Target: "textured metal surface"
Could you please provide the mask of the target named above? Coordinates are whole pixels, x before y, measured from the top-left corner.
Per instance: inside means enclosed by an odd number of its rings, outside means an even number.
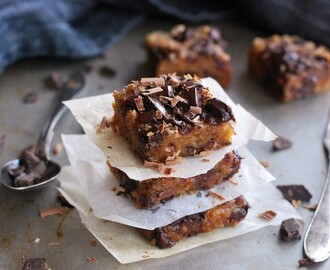
[[[99,243],[95,247],[90,245],[93,236],[84,228],[76,211],[72,209],[63,221],[59,216],[39,218],[39,208],[58,207],[56,182],[45,189],[23,194],[12,191],[0,185],[0,269],[21,269],[26,259],[34,256],[47,258],[51,269],[191,269],[295,269],[302,255],[302,241],[283,243],[278,238],[278,227],[271,227],[225,241],[207,245],[163,259],[151,260],[125,265],[118,263]],[[275,153],[271,151],[271,144],[251,143],[250,148],[259,159],[270,163],[269,170],[278,178],[277,184],[301,183],[305,185],[313,195],[311,203],[317,203],[323,187],[327,166],[327,161],[322,144],[328,116],[330,100],[330,93],[309,97],[304,100],[288,104],[281,104],[266,93],[266,89],[251,79],[246,73],[246,54],[252,38],[258,34],[242,24],[225,22],[220,24],[224,37],[229,41],[229,51],[232,55],[234,70],[234,80],[228,92],[233,99],[245,107],[259,118],[275,132],[293,140],[293,148]],[[0,78],[0,134],[6,134],[6,146],[0,157],[0,164],[17,156],[20,150],[29,144],[36,142],[39,131],[50,112],[50,108],[56,92],[45,88],[43,80],[53,71],[69,72],[87,62],[93,64],[94,69],[87,77],[87,85],[82,95],[92,95],[104,93],[111,89],[120,88],[132,79],[152,75],[151,70],[146,61],[146,54],[143,47],[143,35],[152,29],[168,29],[176,22],[159,20],[149,20],[130,33],[109,52],[108,57],[76,62],[45,59],[23,61],[9,68]],[[58,142],[60,133],[81,132],[71,115],[67,114],[58,127],[54,141]],[[39,92],[40,97],[36,104],[22,104],[23,95],[32,90]],[[98,74],[98,68],[106,64],[117,70],[114,77],[103,77]],[[299,210],[307,225],[313,213],[299,207]],[[330,269],[330,260],[313,268],[318,269]],[[62,164],[66,164],[65,152],[54,158]],[[88,263],[85,257],[95,257],[96,262]],[[63,237],[58,237],[55,230],[63,232]],[[35,243],[35,238],[40,238],[40,243]],[[59,246],[48,245],[59,242]]]

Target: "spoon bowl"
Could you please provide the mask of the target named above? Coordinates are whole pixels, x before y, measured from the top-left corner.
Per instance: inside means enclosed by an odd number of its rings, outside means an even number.
[[[47,159],[46,166],[46,172],[43,178],[44,180],[43,180],[39,183],[27,186],[21,186],[17,187],[12,184],[13,182],[12,176],[10,173],[11,169],[16,168],[19,166],[19,159],[16,159],[9,161],[2,166],[1,171],[1,180],[3,185],[13,190],[20,191],[30,191],[39,189],[56,179],[61,170],[61,166],[56,163],[52,161],[48,160]]]
[[[20,191],[35,190],[45,186],[54,180],[55,180],[61,169],[60,165],[50,160],[48,154],[50,151],[50,144],[54,133],[53,131],[57,123],[66,110],[61,101],[72,99],[83,87],[85,82],[83,74],[78,71],[70,74],[59,90],[59,94],[56,102],[56,107],[44,125],[40,133],[38,141],[35,148],[35,158],[40,158],[46,167],[42,174],[41,181],[42,182],[34,184],[18,186],[13,185],[13,169],[18,169],[20,166],[20,160],[16,159],[9,161],[2,166],[0,173],[1,181],[3,185],[13,190]]]

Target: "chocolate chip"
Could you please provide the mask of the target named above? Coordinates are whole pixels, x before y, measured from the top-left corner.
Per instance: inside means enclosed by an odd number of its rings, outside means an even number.
[[[48,268],[47,260],[44,258],[29,258],[25,263],[23,267],[23,270],[47,270]]]
[[[286,242],[290,242],[296,240],[300,240],[302,236],[304,227],[304,221],[300,219],[292,218],[282,221],[279,233],[280,233],[281,239]]]
[[[0,156],[4,148],[6,136],[2,134],[1,136],[0,134]]]
[[[102,66],[99,70],[99,74],[103,76],[112,77],[116,75],[116,71],[111,67],[107,66]]]
[[[283,150],[291,147],[292,146],[292,142],[288,139],[280,136],[276,138],[273,142],[273,149],[276,150]]]
[[[282,193],[284,198],[290,202],[293,200],[308,201],[310,200],[312,196],[310,192],[302,185],[277,185],[277,187]]]
[[[23,98],[23,103],[30,103],[30,104],[34,103],[38,100],[39,96],[38,92],[34,91],[30,91],[32,92],[28,92]]]

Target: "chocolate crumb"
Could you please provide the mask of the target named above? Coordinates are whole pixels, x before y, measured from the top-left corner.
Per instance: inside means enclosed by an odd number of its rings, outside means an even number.
[[[87,64],[83,65],[84,72],[85,71],[87,74],[91,73],[94,68],[93,65],[89,64]]]
[[[99,70],[99,74],[103,76],[112,77],[116,75],[116,72],[112,67],[108,66],[102,66]]]
[[[296,240],[300,240],[302,236],[304,227],[304,222],[303,220],[294,218],[292,218],[282,221],[279,233],[280,233],[281,239],[285,242],[290,242]]]
[[[96,262],[96,259],[93,257],[86,257],[87,262],[92,263]]]
[[[29,258],[25,263],[23,267],[23,270],[47,270],[48,268],[48,264],[46,259],[44,258]]]
[[[291,147],[292,146],[292,142],[288,139],[280,136],[276,138],[273,142],[273,150],[277,151],[287,149]]]
[[[0,134],[0,156],[4,148],[6,137],[6,136],[2,134],[1,136]]]
[[[276,216],[277,215],[276,212],[272,211],[273,210],[269,210],[267,211],[266,211],[260,214],[259,216],[264,219],[268,221],[269,221],[273,220]]]
[[[63,73],[56,72],[52,72],[51,75],[50,75],[46,78],[45,82],[48,88],[56,90],[58,90],[63,86],[64,82],[64,77],[65,77]]]
[[[266,161],[259,161],[262,166],[266,168],[268,168],[270,166],[268,162]]]
[[[303,258],[299,260],[298,261],[299,266],[303,266],[302,267],[306,266],[310,266],[315,264],[314,262],[306,258]]]
[[[314,204],[310,205],[303,204],[302,207],[310,211],[314,211],[312,212],[316,211],[316,210],[318,206],[318,204]]]
[[[311,193],[302,185],[278,185],[276,186],[282,193],[284,198],[290,202],[292,202],[292,200],[299,200],[305,202],[305,201],[309,201],[312,197]]]
[[[57,156],[62,152],[63,148],[63,144],[62,143],[58,143],[54,146],[53,150],[53,154],[56,156]]]
[[[32,92],[28,92],[23,98],[23,103],[29,104],[33,104],[34,103],[38,100],[39,96],[38,92],[34,91],[30,91]]]
[[[90,241],[90,245],[94,247],[97,246],[97,241],[98,240],[94,239]]]

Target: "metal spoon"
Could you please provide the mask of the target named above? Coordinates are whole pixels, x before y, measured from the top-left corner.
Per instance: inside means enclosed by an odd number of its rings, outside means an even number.
[[[12,185],[13,177],[11,173],[12,169],[19,167],[19,159],[16,159],[9,161],[2,166],[0,175],[2,184],[7,187],[13,190],[23,191],[28,190],[35,190],[45,186],[51,182],[56,179],[57,175],[60,173],[61,169],[60,165],[49,159],[50,148],[50,144],[54,134],[54,128],[66,110],[66,108],[62,103],[63,100],[69,100],[79,92],[83,87],[85,83],[84,76],[78,71],[71,74],[59,90],[60,92],[56,102],[56,106],[53,112],[45,123],[41,131],[36,145],[35,152],[36,156],[41,157],[45,160],[46,168],[46,172],[41,182],[39,183],[26,186],[17,187]]]
[[[330,185],[330,164],[329,162],[328,172],[326,180],[324,184],[324,188],[317,208],[315,212],[314,216],[307,230],[304,240],[304,251],[307,258],[314,262],[321,262],[327,260],[330,256]],[[324,139],[324,143],[328,151],[329,157],[330,159],[330,121],[327,127],[326,135]]]

